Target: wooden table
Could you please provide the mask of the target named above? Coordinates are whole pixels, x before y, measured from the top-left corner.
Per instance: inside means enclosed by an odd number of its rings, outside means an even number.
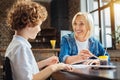
[[[115,69],[93,69],[89,68],[79,69],[77,68],[72,71],[74,72],[60,71],[56,72],[51,75],[52,80],[120,80],[120,63],[113,63],[118,67]]]

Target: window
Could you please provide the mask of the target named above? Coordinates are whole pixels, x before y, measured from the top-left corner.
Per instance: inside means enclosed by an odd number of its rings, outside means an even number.
[[[87,12],[90,12],[92,14],[94,21],[94,37],[95,37],[102,43],[105,48],[110,48],[114,49],[115,48],[115,44],[113,44],[114,40],[113,42],[112,36],[111,36],[107,34],[112,34],[115,30],[117,26],[120,26],[120,7],[119,9],[120,5],[120,0],[86,0]]]
[[[111,24],[110,19],[111,21],[110,16],[110,8],[109,7],[102,10],[101,11],[101,34],[102,40],[101,40],[104,46],[105,47],[109,48],[112,47],[112,37],[109,35],[107,34],[111,34]]]
[[[115,27],[120,26],[120,4],[116,4],[115,2],[114,6],[115,18]]]

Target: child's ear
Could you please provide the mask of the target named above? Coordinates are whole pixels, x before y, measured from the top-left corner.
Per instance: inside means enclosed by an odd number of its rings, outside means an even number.
[[[31,25],[32,24],[28,23],[27,22],[26,27],[31,27]]]
[[[25,27],[27,31],[29,31],[34,27],[29,26],[31,25],[26,25],[26,27]]]

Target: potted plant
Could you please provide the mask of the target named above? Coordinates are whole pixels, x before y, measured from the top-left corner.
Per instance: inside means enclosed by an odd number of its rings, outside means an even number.
[[[120,49],[120,25],[118,26],[117,27],[117,28],[115,32],[116,38],[115,37],[116,41],[116,45],[117,49]]]
[[[120,25],[118,26],[117,26],[115,30],[112,34],[107,34],[110,35],[111,35],[113,40],[116,42],[114,43],[117,49],[120,49]]]

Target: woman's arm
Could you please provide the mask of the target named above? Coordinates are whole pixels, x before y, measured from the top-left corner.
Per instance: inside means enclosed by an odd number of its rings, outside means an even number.
[[[68,56],[65,61],[66,64],[73,64],[81,62],[83,60],[84,60],[82,56],[76,55],[74,56]]]
[[[60,62],[64,62],[67,55],[68,56],[69,56],[69,52],[70,50],[68,42],[66,38],[64,37],[62,37],[62,40],[60,45],[60,49],[59,58]]]

